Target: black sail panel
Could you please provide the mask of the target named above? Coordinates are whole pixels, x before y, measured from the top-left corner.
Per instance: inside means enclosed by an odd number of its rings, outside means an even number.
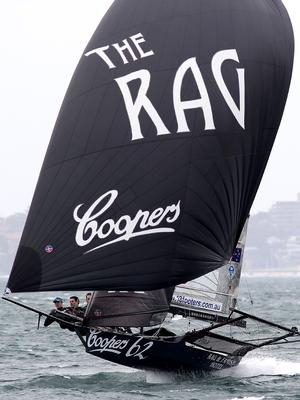
[[[13,292],[61,290],[154,290],[188,281],[221,267],[229,260],[250,210],[268,159],[280,123],[290,83],[294,49],[292,26],[281,0],[154,0],[116,0],[103,19],[83,53],[64,99],[45,158],[19,248],[7,286]]]
[[[86,312],[84,324],[91,327],[104,326],[112,327],[116,326],[129,327],[140,327],[153,326],[162,323],[169,309],[169,304],[171,300],[174,287],[167,290],[162,289],[158,290],[133,292],[105,291],[95,291]]]

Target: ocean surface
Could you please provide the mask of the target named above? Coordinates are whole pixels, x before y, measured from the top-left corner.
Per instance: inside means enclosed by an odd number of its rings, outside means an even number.
[[[165,374],[158,372],[147,373],[119,366],[86,354],[82,345],[75,334],[61,329],[54,324],[47,328],[42,327],[37,331],[37,315],[1,299],[0,316],[0,400],[7,400],[64,400],[73,399],[96,400],[116,399],[125,400],[143,399],[214,400],[234,400],[238,399],[251,400],[293,400],[300,399],[300,343],[272,346],[249,353],[237,367],[205,376]],[[300,326],[300,274],[263,273],[250,276],[243,276],[242,281],[239,308],[288,326]],[[11,296],[35,307],[47,311],[51,308],[51,301],[55,295],[62,295],[66,300],[71,293],[43,293],[41,294],[20,294]],[[3,289],[7,280],[0,278],[0,285]]]

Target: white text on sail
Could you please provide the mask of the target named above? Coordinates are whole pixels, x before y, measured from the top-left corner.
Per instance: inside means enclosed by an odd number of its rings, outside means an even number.
[[[73,216],[74,220],[78,223],[75,240],[78,245],[82,247],[88,245],[96,238],[100,239],[101,243],[84,253],[88,253],[97,249],[122,241],[127,241],[134,237],[160,233],[175,232],[174,228],[167,226],[177,220],[180,214],[180,200],[176,204],[172,204],[164,208],[159,207],[151,212],[147,211],[138,210],[136,214],[133,218],[128,215],[123,215],[116,221],[111,218],[100,222],[97,219],[103,215],[112,205],[118,196],[118,190],[111,190],[100,196],[87,210],[82,216],[79,216],[79,211],[84,204],[80,204],[74,209]],[[165,226],[159,226],[164,222]]]
[[[191,57],[183,62],[179,67],[175,75],[173,85],[173,105],[177,122],[177,133],[190,132],[186,117],[186,111],[192,109],[201,109],[204,117],[204,130],[216,130],[213,112],[209,95],[202,73],[198,64],[196,57]],[[156,129],[157,135],[165,135],[171,133],[165,124],[154,105],[151,101],[147,94],[151,81],[151,73],[146,69],[141,69],[115,79],[119,87],[123,97],[131,128],[132,136],[132,140],[144,139],[140,124],[139,117],[142,110],[146,112],[152,121]],[[236,49],[226,49],[216,52],[213,56],[211,62],[211,69],[213,77],[222,96],[233,115],[240,126],[245,129],[245,68],[236,68],[237,80],[239,95],[239,105],[236,104],[225,82],[222,72],[222,67],[226,61],[233,61],[240,64],[239,56]],[[85,53],[85,57],[94,54],[99,56],[110,69],[118,67],[113,62],[111,58],[112,50],[117,53],[123,64],[136,61],[139,59],[155,55],[154,50],[146,50],[141,47],[146,41],[143,34],[139,33],[127,39],[122,40],[121,44],[117,43],[100,47]],[[199,93],[199,97],[195,99],[183,100],[181,96],[184,78],[190,73],[192,74],[196,88]],[[140,86],[134,100],[130,88],[131,81],[140,80]]]
[[[204,130],[216,130],[215,126],[213,112],[208,91],[196,58],[192,57],[183,62],[178,69],[175,76],[173,84],[173,104],[178,127],[176,133],[190,132],[185,113],[187,110],[201,108],[204,118]],[[146,69],[142,69],[115,79],[122,93],[130,124],[132,133],[132,140],[143,139],[139,118],[140,113],[143,108],[148,114],[156,128],[157,135],[163,135],[171,133],[163,121],[155,107],[147,95],[148,90],[150,86],[151,76],[150,72]],[[241,68],[236,69],[238,79],[240,104],[237,106],[227,87],[223,77],[221,69],[224,62],[228,60],[239,62],[239,58],[235,49],[218,51],[212,58],[211,67],[214,78],[221,93],[227,105],[240,126],[245,130],[245,71]],[[189,70],[192,74],[199,94],[199,98],[188,100],[182,100],[181,93],[184,79]],[[137,96],[134,101],[129,87],[131,82],[135,80],[139,80],[140,84]]]

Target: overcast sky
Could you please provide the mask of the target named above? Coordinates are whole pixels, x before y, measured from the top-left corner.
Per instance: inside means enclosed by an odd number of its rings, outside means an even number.
[[[16,212],[26,211],[30,203],[47,146],[66,90],[75,68],[86,45],[112,0],[0,0],[0,52],[1,56],[0,79],[0,175],[1,179],[0,210],[0,217],[5,217]],[[280,129],[263,179],[251,213],[268,210],[273,203],[279,200],[295,200],[300,188],[300,132],[299,121],[300,114],[300,0],[283,0],[293,23],[296,45],[294,72],[288,101]]]

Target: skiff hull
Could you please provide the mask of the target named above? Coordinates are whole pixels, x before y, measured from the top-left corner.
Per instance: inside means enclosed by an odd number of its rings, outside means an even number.
[[[112,332],[91,331],[84,337],[78,333],[86,349],[87,353],[106,360],[126,366],[144,370],[187,371],[209,372],[237,366],[242,358],[250,349],[228,338],[222,337],[218,335],[208,335],[195,340],[191,341],[185,336],[159,337]]]

